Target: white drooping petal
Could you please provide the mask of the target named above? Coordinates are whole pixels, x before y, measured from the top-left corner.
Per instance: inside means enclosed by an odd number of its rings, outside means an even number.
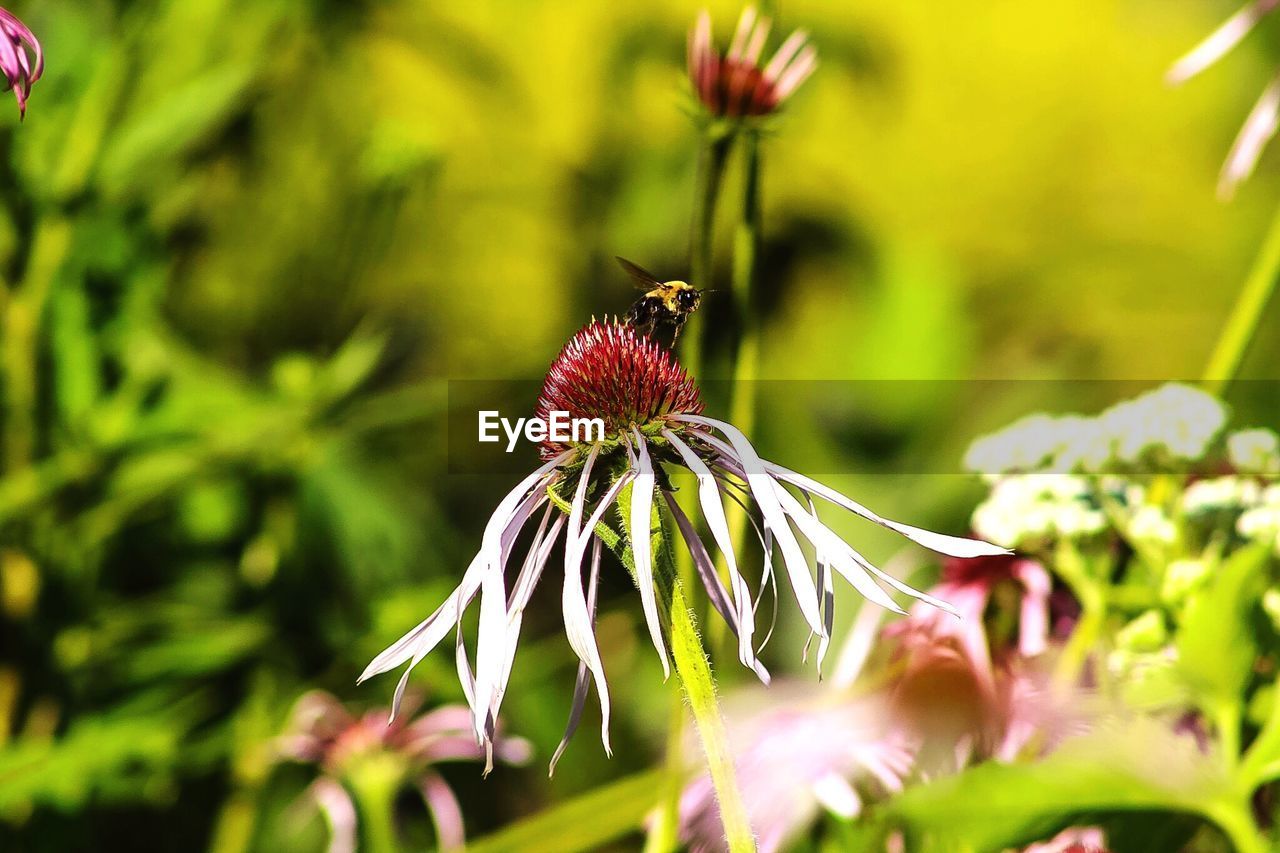
[[[489,566],[482,583],[476,659],[475,714],[474,725],[477,739],[488,741],[494,723],[489,712],[506,657],[508,620],[506,606],[507,594],[501,561]]]
[[[453,626],[455,622],[448,618],[456,615],[457,601],[463,588],[460,586],[429,616],[373,659],[359,677],[357,683],[361,683],[371,677],[394,668],[414,656],[419,647],[434,648]],[[480,559],[478,554],[473,561],[472,566],[480,566]]]
[[[1280,4],[1280,0],[1253,0],[1236,13],[1172,66],[1166,76],[1167,83],[1176,84],[1180,83],[1199,73],[1219,59],[1239,43],[1263,18]]]
[[[587,666],[583,663],[579,663],[576,676],[569,717],[565,732],[554,753],[549,764],[548,777],[554,776],[555,769],[567,746],[578,726],[585,706],[590,678]]]
[[[536,533],[523,567],[512,588],[507,607],[508,623],[506,633],[506,648],[501,670],[491,697],[488,708],[490,726],[495,728],[500,708],[510,677],[519,642],[523,613],[539,580],[566,518],[560,513],[547,531],[547,525],[552,508],[549,506]]]
[[[585,705],[589,680],[589,673],[585,663],[580,663],[577,670],[574,690],[569,717],[564,734],[551,759],[549,766],[549,777],[553,776],[557,764],[579,724]],[[591,620],[595,619],[598,585],[598,579],[601,551],[601,541],[596,537],[593,543],[592,561],[587,596],[587,606]]]
[[[922,546],[939,553],[962,558],[1001,555],[1012,553],[1008,549],[979,540],[942,534],[886,519],[831,488],[780,465],[765,461],[762,465],[766,471],[786,482],[891,530]]]
[[[409,661],[409,665],[399,682],[395,691],[391,714],[394,719],[405,690],[410,672],[453,628],[480,588],[493,548],[483,545],[464,573],[461,583],[434,612],[371,661],[359,678],[358,683]],[[570,456],[567,452],[543,465],[508,493],[492,516],[486,528],[486,537],[491,539],[490,530],[497,529],[497,554],[500,561],[504,549],[509,548],[524,522],[545,497],[529,491],[535,482],[545,481],[549,473]]]
[[[602,715],[602,742],[607,754],[612,754],[609,739],[609,697],[607,684],[590,617],[587,608],[582,583],[581,566],[574,567],[566,565],[562,601],[563,616],[567,638],[575,653],[591,672],[600,699]]]
[[[565,522],[564,515],[557,512],[548,532],[547,527],[548,517],[555,508],[549,505],[531,546],[524,565],[513,586],[508,604],[508,612],[513,617],[523,611],[531,597],[554,545]]]
[[[735,636],[740,636],[738,617],[729,599],[729,594],[723,584],[705,547],[692,524],[671,494],[664,491],[663,495],[694,562],[695,568],[712,605],[725,621]],[[745,664],[755,671],[764,684],[770,684],[770,674],[751,649]]]
[[[680,415],[679,420],[714,428],[724,434],[732,446],[732,450],[713,436],[703,437],[738,466],[742,471],[752,495],[760,509],[765,529],[773,533],[783,554],[784,563],[801,612],[810,628],[821,636],[824,632],[820,615],[817,595],[807,562],[779,504],[774,489],[774,480],[766,471],[765,465],[743,433],[731,424],[697,415]]]
[[[630,528],[632,536],[632,549],[636,573],[636,581],[640,594],[643,612],[652,642],[660,657],[665,679],[670,675],[669,661],[663,638],[656,598],[653,570],[651,526],[653,498],[656,478],[645,440],[633,427],[632,431],[637,443],[637,452],[631,498]]]
[[[861,581],[868,581],[880,595],[883,591],[867,574],[874,576],[898,591],[929,604],[953,615],[960,615],[951,604],[912,587],[878,568],[820,521],[814,513],[805,513],[806,519],[796,519],[802,531],[817,547],[821,547],[832,556],[838,571],[866,596]],[[778,483],[779,498],[787,512],[796,518],[796,513],[804,513],[804,507]],[[895,603],[888,609],[903,612]],[[883,603],[871,595],[867,595],[872,601]]]
[[[819,638],[816,660],[816,669],[821,680],[823,663],[830,645],[834,618],[834,586],[832,573],[831,560],[815,542],[816,558],[818,569],[818,586],[820,590],[822,611],[826,635]],[[811,499],[808,499],[808,506],[812,519],[820,523],[819,517]]]
[[[473,715],[473,721],[479,713],[475,701],[475,679],[468,658],[462,630],[462,625],[460,621],[456,624],[455,641],[455,665],[460,684],[463,690],[466,702]]]
[[[880,606],[898,613],[905,612],[850,556],[847,544],[807,512],[801,504],[779,483],[773,483],[777,497],[784,511],[794,520],[801,531],[819,550],[830,558],[837,571],[864,597]]]
[[[602,741],[606,753],[612,755],[609,739],[609,699],[608,688],[582,584],[582,561],[587,542],[592,538],[595,526],[622,487],[631,479],[631,472],[617,479],[584,527],[582,523],[587,485],[598,451],[598,445],[594,445],[583,467],[568,523],[562,606],[566,635],[574,652],[591,673],[601,705],[602,719]]]
[[[750,589],[738,570],[733,545],[716,478],[705,463],[675,434],[665,428],[661,433],[677,451],[685,465],[696,476],[699,486],[699,499],[705,520],[719,549],[723,555],[728,573],[740,624],[739,643],[739,660],[748,666],[754,657],[753,645],[754,625],[754,606]]]
[[[1250,113],[1236,138],[1221,171],[1218,186],[1218,193],[1221,198],[1228,199],[1233,195],[1236,187],[1251,175],[1265,146],[1274,136],[1280,124],[1280,75],[1277,75],[1267,87]]]
[[[551,471],[569,459],[575,451],[569,449],[545,463],[524,479],[504,497],[489,519],[482,538],[481,552],[490,564],[500,562],[504,550],[519,532],[518,528],[511,532],[509,523],[517,515],[522,503],[527,501],[535,484],[540,484]],[[539,503],[542,495],[536,495]],[[532,506],[528,510],[531,515]]]

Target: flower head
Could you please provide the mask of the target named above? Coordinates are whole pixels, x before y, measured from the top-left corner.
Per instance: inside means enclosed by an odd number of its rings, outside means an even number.
[[[31,87],[42,75],[44,66],[43,54],[39,41],[27,26],[9,11],[0,7],[0,68],[3,72],[9,89],[13,89],[20,111],[20,115],[25,116],[25,110]]]
[[[454,705],[437,708],[407,723],[410,714],[388,724],[386,709],[373,710],[359,716],[352,715],[332,694],[318,690],[305,693],[294,705],[285,732],[276,743],[281,757],[319,767],[323,774],[309,787],[307,795],[325,814],[334,832],[330,850],[355,850],[356,810],[345,785],[363,762],[385,759],[397,766],[403,785],[416,787],[434,820],[442,849],[460,848],[464,840],[460,805],[446,782],[432,767],[440,762],[484,760],[486,754],[471,737],[469,709]],[[503,735],[495,740],[494,750],[505,763],[521,764],[529,760],[530,746],[522,739]]]
[[[723,54],[714,46],[710,15],[705,11],[700,14],[689,38],[688,71],[696,96],[712,116],[737,118],[766,116],[776,111],[817,68],[817,52],[802,29],[792,33],[763,67],[759,64],[773,22],[759,15],[755,7],[747,7],[742,14],[728,51]]]
[[[703,408],[698,387],[667,350],[654,341],[621,324],[595,322],[573,335],[549,369],[535,413],[544,420],[554,411],[568,412],[571,418],[596,417],[604,421],[606,435],[625,435],[633,423],[642,429],[677,425],[664,421],[671,414],[702,414]],[[569,449],[568,445],[546,440],[542,446],[542,457],[549,460]]]
[[[1231,198],[1239,184],[1251,175],[1264,148],[1280,126],[1280,72],[1267,86],[1239,131],[1220,173],[1218,192],[1221,198]],[[1171,83],[1181,83],[1204,70],[1226,54],[1248,35],[1258,23],[1280,5],[1280,0],[1251,0],[1247,4],[1171,67],[1165,78]]]
[[[887,520],[832,489],[760,457],[745,436],[731,424],[706,417],[695,386],[671,356],[623,324],[595,321],[573,338],[550,367],[539,406],[546,411],[561,405],[581,416],[600,418],[609,427],[603,439],[544,445],[545,462],[508,493],[488,521],[479,550],[454,591],[437,610],[370,662],[360,680],[408,663],[394,697],[397,706],[412,668],[457,626],[468,607],[479,597],[479,624],[474,671],[460,631],[457,644],[458,673],[473,714],[474,733],[481,743],[488,744],[514,661],[524,611],[558,541],[563,540],[562,611],[567,640],[580,661],[570,721],[552,767],[575,729],[591,683],[600,699],[603,741],[609,751],[609,691],[593,628],[603,547],[621,550],[633,574],[649,635],[666,673],[669,667],[655,576],[665,569],[651,532],[654,517],[675,523],[711,604],[738,638],[738,658],[767,682],[768,674],[756,655],[755,614],[759,599],[739,570],[723,506],[725,496],[755,509],[750,517],[765,556],[761,585],[772,582],[775,545],[802,615],[820,642],[818,659],[825,653],[833,619],[834,575],[840,575],[873,603],[904,613],[882,585],[949,611],[950,605],[907,586],[870,563],[822,522],[812,499],[821,498],[936,551],[961,558],[1004,553],[1004,549],[983,542],[939,534]],[[728,587],[721,581],[707,548],[670,487],[666,469],[685,470],[696,479],[699,509],[727,567]],[[506,573],[522,532],[536,516],[539,520],[512,584]],[[622,531],[614,531],[606,514],[619,502],[628,488]],[[800,541],[807,540],[816,556],[812,567]]]

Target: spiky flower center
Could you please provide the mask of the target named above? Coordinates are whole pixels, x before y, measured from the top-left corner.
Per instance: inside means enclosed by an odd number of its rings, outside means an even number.
[[[756,117],[766,115],[774,111],[779,102],[775,85],[763,76],[762,70],[753,63],[722,57],[718,62],[713,87],[709,93],[710,99],[706,105],[714,114],[733,117],[742,116]]]
[[[598,418],[604,422],[606,439],[612,439],[629,432],[633,426],[640,429],[661,425],[673,414],[701,414],[703,405],[697,385],[667,350],[624,324],[607,320],[594,322],[575,333],[549,368],[535,413],[540,418],[548,420],[553,412],[567,412],[570,418]],[[548,459],[568,449],[568,445],[547,440],[542,444],[542,456]]]

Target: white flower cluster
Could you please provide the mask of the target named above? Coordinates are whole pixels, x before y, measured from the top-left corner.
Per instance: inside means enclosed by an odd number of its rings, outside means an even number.
[[[1280,436],[1271,430],[1263,428],[1238,431],[1230,435],[1227,440],[1228,458],[1233,468],[1242,473],[1271,478],[1280,477]]]
[[[1196,481],[1188,485],[1181,498],[1181,509],[1185,515],[1193,518],[1228,513],[1238,513],[1258,503],[1262,493],[1262,488],[1255,479],[1234,476],[1224,476],[1215,478]]]
[[[1167,601],[1181,600],[1201,583],[1204,573],[1194,559],[1178,565],[1181,547],[1204,545],[1206,535],[1234,530],[1243,539],[1268,542],[1280,556],[1280,453],[1280,435],[1269,429],[1246,429],[1224,435],[1227,411],[1217,399],[1191,386],[1170,383],[1105,410],[1097,416],[1033,414],[974,442],[965,457],[966,468],[984,475],[992,490],[971,517],[975,533],[1009,548],[1034,549],[1062,539],[1084,540],[1114,529],[1149,560],[1173,559],[1162,594]],[[1231,474],[1196,480],[1192,462],[1200,472],[1225,463],[1229,463]],[[1174,480],[1166,476],[1172,473],[1191,476]],[[1176,481],[1184,484],[1180,490],[1170,488]]]
[[[1096,417],[1033,415],[1022,419],[1004,429],[974,441],[966,455],[965,464],[969,470],[989,476],[1040,471],[1063,473],[1101,473],[1111,469],[1156,469],[1201,458],[1220,433],[1226,421],[1226,410],[1216,398],[1191,386],[1171,383],[1113,406]]]
[[[1274,484],[1261,491],[1256,504],[1241,514],[1236,524],[1236,530],[1244,538],[1259,542],[1269,542],[1276,554],[1280,556],[1280,484]]]
[[[1160,388],[1111,407],[1100,416],[1107,434],[1114,437],[1117,459],[1122,462],[1139,463],[1150,453],[1163,454],[1181,461],[1191,461],[1201,458],[1225,425],[1227,414],[1221,402],[1206,392],[1178,383],[1168,383]]]
[[[1029,474],[1003,478],[996,483],[987,499],[975,509],[972,519],[975,532],[984,539],[1008,548],[1026,548],[1058,538],[1081,538],[1100,533],[1108,527],[1108,520],[1096,503],[1089,481],[1083,477],[1061,474]]]

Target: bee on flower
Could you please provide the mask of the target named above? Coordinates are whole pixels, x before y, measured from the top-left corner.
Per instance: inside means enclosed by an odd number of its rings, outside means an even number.
[[[474,665],[459,631],[456,668],[472,713],[476,739],[489,746],[517,652],[524,610],[550,563],[553,547],[563,543],[562,609],[565,632],[579,664],[570,720],[552,767],[577,726],[590,685],[594,685],[602,713],[601,739],[609,753],[610,694],[593,626],[604,551],[626,541],[622,554],[638,590],[644,622],[665,674],[670,670],[659,598],[672,581],[655,546],[654,531],[676,530],[692,559],[703,592],[737,638],[737,658],[766,682],[770,676],[757,656],[755,634],[758,597],[740,570],[724,509],[725,497],[753,508],[751,518],[764,559],[760,586],[774,582],[774,548],[782,554],[780,569],[812,634],[829,639],[833,622],[834,578],[838,574],[872,603],[902,613],[889,589],[953,612],[948,603],[914,589],[872,564],[821,521],[814,499],[842,508],[934,551],[962,558],[1005,553],[1005,549],[984,542],[936,533],[885,519],[844,495],[797,472],[761,458],[745,435],[730,423],[705,416],[698,387],[666,349],[617,321],[595,321],[574,335],[549,368],[538,404],[539,417],[558,410],[605,423],[604,441],[543,441],[542,463],[503,498],[486,525],[479,550],[451,595],[434,612],[371,661],[360,680],[406,664],[392,707],[398,706],[411,670],[458,625],[469,606],[479,598],[479,625]],[[707,544],[676,499],[669,475],[685,470],[697,483],[696,499],[703,520],[727,567],[727,587],[716,570]],[[535,529],[527,549],[517,555],[516,543],[527,526]],[[813,548],[814,564],[810,563],[801,541]],[[513,579],[507,578],[509,565],[520,566]],[[621,521],[621,533],[609,525]]]

